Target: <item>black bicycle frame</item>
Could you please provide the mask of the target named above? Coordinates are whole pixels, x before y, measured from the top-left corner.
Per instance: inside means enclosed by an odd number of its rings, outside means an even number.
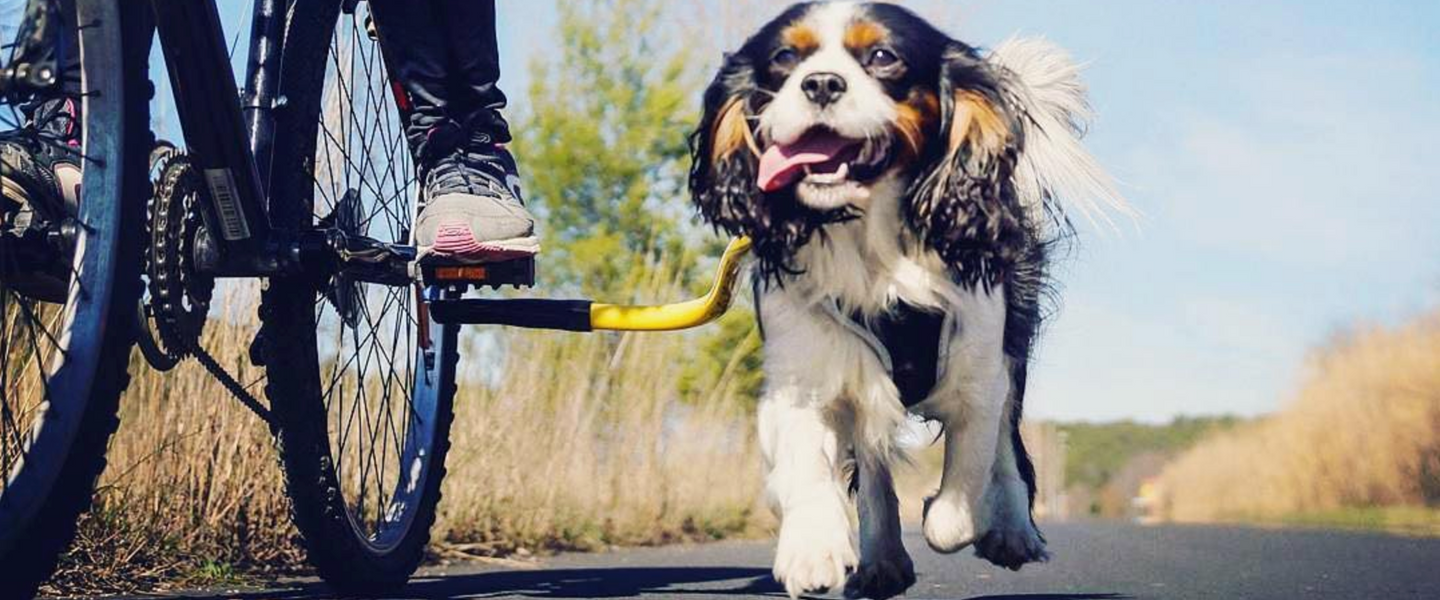
[[[401,285],[413,282],[411,267],[416,255],[414,247],[382,242],[336,230],[280,231],[269,222],[268,203],[292,200],[271,197],[269,185],[276,110],[282,109],[286,100],[276,93],[281,74],[287,2],[316,0],[255,0],[243,98],[234,80],[217,7],[214,0],[151,0],[185,140],[208,189],[211,205],[203,212],[208,236],[197,244],[196,266],[203,272],[218,277],[257,277],[302,272],[321,278],[337,270],[356,280]],[[345,0],[340,7],[352,13],[357,0]]]
[[[278,78],[283,12],[276,10],[277,0],[256,0],[245,104],[253,108],[248,122],[241,109],[239,92],[233,77],[218,10],[214,0],[152,0],[158,33],[175,96],[175,103],[187,144],[210,192],[213,210],[202,211],[219,252],[218,263],[210,265],[217,275],[252,276],[274,273],[280,269],[269,246],[273,239],[265,202],[267,186],[256,163],[262,155],[268,170],[268,153],[274,126],[269,110],[275,105],[274,83]]]

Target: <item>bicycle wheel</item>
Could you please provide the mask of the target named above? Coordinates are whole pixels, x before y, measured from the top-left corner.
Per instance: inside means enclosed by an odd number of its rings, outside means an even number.
[[[106,443],[117,425],[117,400],[128,383],[127,367],[139,281],[143,201],[148,191],[146,157],[151,141],[148,125],[148,84],[145,71],[149,36],[141,4],[111,0],[52,1],[47,10],[67,29],[77,24],[81,74],[79,104],[80,146],[81,187],[75,205],[41,206],[42,200],[22,201],[12,188],[0,209],[0,361],[0,526],[0,598],[28,598],[52,571],[57,557],[74,538],[76,519],[89,507],[96,478],[104,468]],[[28,148],[57,142],[24,123],[18,104],[47,98],[0,99],[0,126],[10,142]],[[6,45],[0,63],[12,65],[55,50],[52,36],[39,36],[49,43]],[[6,44],[20,31],[34,31],[34,24],[17,5],[0,15]],[[24,172],[30,153],[6,152],[7,180]]]
[[[359,284],[336,279],[326,282],[276,278],[269,281],[262,305],[268,386],[294,517],[312,563],[327,582],[348,593],[373,594],[403,584],[421,561],[440,496],[454,391],[456,329],[429,322],[417,288]],[[280,93],[289,103],[276,129],[272,193],[285,206],[272,206],[272,218],[281,226],[298,230],[321,223],[389,242],[408,242],[419,191],[379,46],[367,36],[363,3],[354,15],[341,13],[339,1],[295,3],[287,28]]]

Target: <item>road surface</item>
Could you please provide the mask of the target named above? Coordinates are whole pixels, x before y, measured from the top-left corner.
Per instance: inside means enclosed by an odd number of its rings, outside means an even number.
[[[917,533],[905,539],[920,574],[907,599],[1021,600],[1218,599],[1440,599],[1440,539],[1417,539],[1382,534],[1216,527],[1145,527],[1113,523],[1075,523],[1044,526],[1054,557],[1051,562],[1014,573],[993,567],[965,553],[945,557],[929,550]],[[397,599],[619,598],[707,600],[784,597],[783,591],[770,577],[771,543],[761,541],[643,549],[549,557],[529,568],[480,564],[455,565],[423,571]],[[299,600],[327,600],[333,597],[318,583],[304,581],[271,590],[212,590],[169,597]]]

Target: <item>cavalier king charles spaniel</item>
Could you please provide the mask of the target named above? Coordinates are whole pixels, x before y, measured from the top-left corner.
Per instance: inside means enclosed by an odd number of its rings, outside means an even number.
[[[954,40],[905,8],[883,3],[814,3],[793,5],[729,55],[704,96],[704,120],[692,138],[691,193],[704,220],[730,234],[750,236],[756,256],[755,301],[764,341],[765,388],[758,411],[759,438],[767,467],[767,496],[781,519],[774,574],[791,595],[843,586],[848,597],[886,598],[901,593],[916,581],[903,541],[890,467],[904,458],[896,440],[911,414],[940,424],[945,445],[941,487],[925,504],[923,533],[931,548],[948,554],[973,545],[977,555],[1010,570],[1047,558],[1046,543],[1032,517],[1036,476],[1019,431],[1029,356],[1050,296],[1047,263],[1056,245],[1072,236],[1064,207],[1103,217],[1107,209],[1129,212],[1112,181],[1079,143],[1090,113],[1077,65],[1058,47],[1039,39],[1011,40],[988,52]],[[858,553],[849,516],[852,496],[859,516]]]

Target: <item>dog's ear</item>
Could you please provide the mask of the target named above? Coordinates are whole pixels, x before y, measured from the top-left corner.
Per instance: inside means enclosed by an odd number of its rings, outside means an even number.
[[[759,151],[752,125],[754,108],[752,101],[757,89],[754,67],[742,54],[727,55],[721,69],[705,92],[702,122],[690,138],[692,161],[689,183],[692,199],[706,221],[732,235],[747,235],[755,219],[753,202],[760,194],[757,177]]]
[[[937,88],[941,104],[940,142],[938,153],[917,177],[909,193],[905,215],[912,229],[958,273],[965,284],[997,282],[1007,265],[1013,262],[1029,242],[1027,218],[1017,197],[1012,176],[1024,141],[1018,113],[1004,95],[1003,73],[986,63],[973,48],[954,42],[945,50]]]

